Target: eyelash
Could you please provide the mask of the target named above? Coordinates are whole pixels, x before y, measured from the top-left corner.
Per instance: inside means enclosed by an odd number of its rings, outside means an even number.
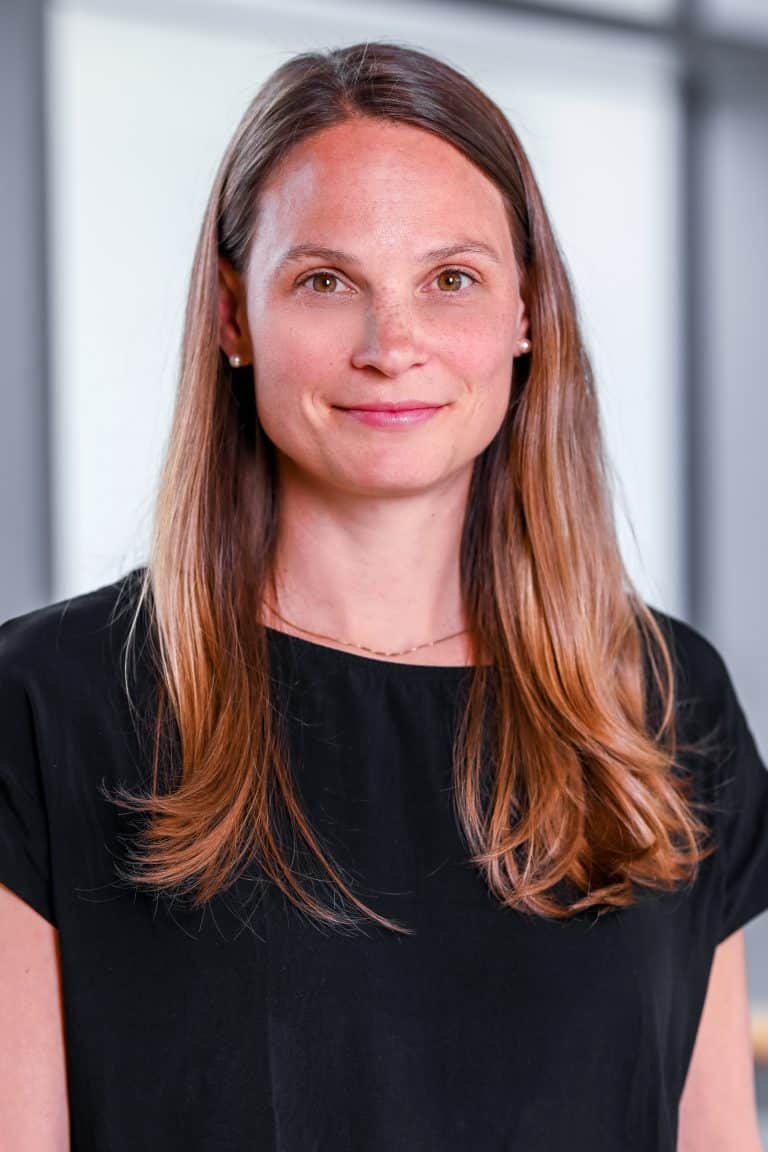
[[[301,287],[317,276],[326,276],[331,277],[341,282],[341,277],[336,274],[323,269],[315,270],[301,278],[297,283],[297,287]],[[464,269],[452,266],[442,269],[434,275],[433,280],[446,273],[458,273],[466,277],[474,284],[479,283],[478,279]],[[462,294],[467,289],[456,292],[445,292],[440,294],[448,296]],[[320,296],[325,295],[329,296],[337,294],[336,292],[318,292],[313,294]]]

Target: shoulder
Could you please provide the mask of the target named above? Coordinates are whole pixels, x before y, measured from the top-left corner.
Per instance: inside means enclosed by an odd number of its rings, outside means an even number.
[[[648,605],[666,640],[674,670],[675,690],[678,707],[683,711],[714,719],[730,706],[733,689],[732,680],[725,660],[716,645],[701,631],[679,618]]]
[[[143,660],[132,666],[131,695],[126,694],[125,648],[134,615],[143,570],[135,569],[110,583],[0,622],[0,823],[3,818],[3,801],[7,794],[36,796],[38,808],[51,806],[70,823],[78,806],[90,812],[83,788],[90,789],[95,778],[125,769],[126,739],[132,739],[133,725],[131,701],[143,702],[143,685],[152,686]],[[19,808],[14,799],[10,808]]]
[[[716,884],[710,908],[713,939],[718,944],[768,908],[768,772],[730,670],[719,649],[698,630],[654,609],[671,649],[676,676],[676,701],[682,739],[696,745],[696,756],[685,761],[694,767],[697,801],[705,801],[701,813],[714,835]],[[706,885],[700,891],[711,891]]]
[[[144,570],[137,567],[113,581],[97,588],[32,610],[0,622],[0,681],[3,685],[59,682],[66,684],[91,670],[96,673],[104,670],[105,664],[111,665],[128,635]]]
[[[101,785],[130,775],[136,762],[130,720],[122,697],[123,671],[119,657],[133,617],[142,570],[135,570],[106,585],[0,622],[0,880],[52,923],[58,925],[60,910],[72,897],[81,876],[92,877],[96,852],[113,836],[113,816],[101,794]]]

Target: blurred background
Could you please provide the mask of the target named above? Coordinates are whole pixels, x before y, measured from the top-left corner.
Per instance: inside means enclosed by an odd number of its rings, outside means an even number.
[[[624,552],[631,575],[649,602],[692,623],[714,641],[726,659],[763,755],[768,747],[768,565],[765,506],[768,499],[768,378],[766,344],[768,285],[768,0],[482,0],[403,3],[329,0],[2,0],[0,7],[0,320],[4,365],[0,378],[0,619],[97,587],[145,559],[155,488],[175,389],[185,294],[197,232],[219,157],[248,102],[266,75],[297,50],[386,38],[434,52],[471,75],[504,109],[528,150],[574,282],[599,387]],[[758,1097],[768,1124],[768,916],[746,926]]]

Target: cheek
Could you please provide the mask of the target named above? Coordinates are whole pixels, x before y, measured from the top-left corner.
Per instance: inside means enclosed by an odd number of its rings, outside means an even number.
[[[268,331],[260,332],[255,342],[255,405],[258,419],[270,440],[285,454],[299,458],[311,452],[312,428],[319,424],[321,415],[318,397],[326,397],[332,393],[333,380],[340,377],[338,358],[311,333],[295,324],[284,324],[281,328],[271,323]]]
[[[494,327],[487,323],[470,326],[453,333],[449,353],[452,370],[463,380],[474,404],[490,410],[506,409],[509,399],[514,358],[514,343],[505,318],[499,317]]]
[[[322,381],[331,379],[346,362],[349,354],[349,347],[340,336],[338,323],[319,323],[315,317],[282,317],[278,309],[258,323],[250,323],[258,377],[269,383],[269,392],[276,391],[279,403],[294,401],[301,393],[312,392],[322,387]]]

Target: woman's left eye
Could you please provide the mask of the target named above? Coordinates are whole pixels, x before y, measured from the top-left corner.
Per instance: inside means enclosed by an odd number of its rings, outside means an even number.
[[[440,272],[435,279],[440,280],[441,278],[447,281],[452,281],[448,288],[448,292],[453,293],[458,293],[462,290],[458,280],[459,277],[465,277],[472,283],[477,283],[476,278],[463,270],[456,268],[449,268]]]

